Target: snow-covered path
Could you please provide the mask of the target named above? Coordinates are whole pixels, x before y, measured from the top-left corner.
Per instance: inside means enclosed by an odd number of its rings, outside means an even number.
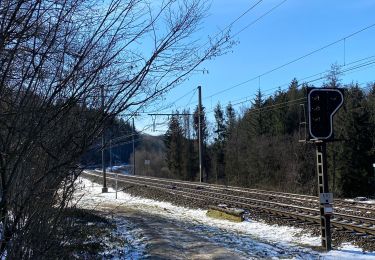
[[[190,230],[170,219],[140,211],[135,211],[126,207],[119,207],[116,211],[116,216],[119,218],[124,218],[138,228],[139,232],[134,236],[139,238],[142,235],[142,241],[146,246],[144,251],[143,258],[147,258],[146,255],[153,259],[210,259],[248,259],[246,257],[211,241],[192,230]]]
[[[118,234],[126,238],[130,246],[125,250],[134,259],[152,258],[167,259],[245,259],[268,258],[276,259],[280,258],[287,259],[375,259],[375,252],[362,253],[361,249],[349,244],[345,245],[341,248],[327,253],[316,252],[310,248],[320,244],[320,238],[306,234],[304,230],[296,228],[266,224],[249,220],[239,223],[234,223],[223,220],[218,220],[207,217],[204,210],[198,210],[175,206],[169,203],[135,197],[123,192],[118,192],[118,199],[115,199],[115,191],[110,188],[107,194],[101,194],[101,186],[86,179],[80,179],[81,184],[75,195],[80,207],[91,209],[99,209],[114,217],[118,226]]]

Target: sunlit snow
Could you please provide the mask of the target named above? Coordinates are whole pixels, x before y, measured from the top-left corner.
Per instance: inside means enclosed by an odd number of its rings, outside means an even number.
[[[109,193],[102,193],[100,185],[92,182],[87,179],[80,178],[78,188],[75,195],[75,199],[79,206],[90,209],[99,209],[101,205],[108,204],[116,206],[123,205],[130,208],[168,219],[180,225],[188,230],[192,230],[203,237],[213,242],[250,258],[259,258],[259,257],[291,259],[314,259],[318,258],[329,259],[375,259],[375,252],[362,252],[362,249],[355,246],[349,243],[343,245],[337,250],[333,250],[327,253],[323,253],[315,251],[310,248],[320,245],[320,238],[312,235],[299,228],[275,225],[271,225],[247,219],[246,221],[239,223],[230,222],[225,220],[212,219],[206,216],[206,210],[193,209],[172,205],[171,203],[136,197],[121,191],[118,192],[117,199],[115,199],[115,189],[109,188]],[[144,243],[147,243],[147,239],[141,237],[140,227],[133,226],[125,220],[122,222],[117,217],[118,223],[122,223],[127,227],[122,229],[118,229],[118,233],[122,230],[127,240],[132,242],[134,247],[129,250],[133,259],[141,258],[145,251]]]

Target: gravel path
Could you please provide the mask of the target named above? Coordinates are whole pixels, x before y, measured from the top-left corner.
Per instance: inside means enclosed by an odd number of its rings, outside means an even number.
[[[181,225],[178,225],[170,220],[159,216],[124,206],[119,206],[108,204],[102,204],[100,208],[104,215],[109,212],[116,216],[117,222],[123,220],[132,223],[133,227],[138,229],[142,237],[142,242],[146,244],[145,255],[142,259],[198,259],[231,259],[235,260],[240,259],[248,259],[238,254],[208,240],[185,228]]]

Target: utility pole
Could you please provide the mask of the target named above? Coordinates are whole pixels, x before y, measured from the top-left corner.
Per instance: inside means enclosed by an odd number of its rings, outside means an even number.
[[[109,142],[109,146],[110,160],[110,170],[112,173],[112,139],[110,139]]]
[[[137,174],[136,173],[136,165],[135,167],[136,159],[135,144],[135,131],[134,116],[132,119],[132,135],[133,151],[133,175]]]
[[[108,190],[106,182],[106,177],[105,158],[105,123],[104,118],[105,118],[104,99],[104,85],[101,85],[101,106],[103,119],[102,136],[102,166],[103,178],[103,182],[102,193],[104,193],[108,192]]]
[[[203,173],[202,175],[203,169],[202,161],[203,159],[203,154],[202,147],[203,149],[202,126],[202,105],[201,90],[201,86],[198,86],[198,133],[199,151],[199,181],[202,182]]]

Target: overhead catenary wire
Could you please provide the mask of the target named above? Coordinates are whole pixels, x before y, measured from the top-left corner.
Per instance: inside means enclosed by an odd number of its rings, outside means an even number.
[[[214,37],[216,37],[221,33],[228,29],[243,17],[252,10],[260,4],[264,0],[259,0],[254,4],[253,4],[237,17],[225,27],[223,27],[225,28],[219,31],[221,32],[216,33]],[[194,89],[182,96],[178,99],[176,100],[172,103],[158,110],[159,111],[163,111],[168,109],[180,100],[193,91],[197,91],[196,90],[195,86]],[[240,33],[254,24],[256,23],[254,22],[251,23],[253,24],[248,24],[246,27],[246,28],[241,29],[241,31],[236,33],[236,36]],[[263,18],[271,12],[266,12],[268,13],[264,14],[255,21],[258,21]],[[210,43],[209,42],[209,41],[208,41],[202,45],[199,49],[204,48],[202,47]],[[150,113],[157,112],[155,111],[151,111]],[[284,2],[288,1],[286,0],[282,1]],[[189,103],[192,101],[190,100],[188,103]],[[274,6],[273,11],[275,8]],[[234,37],[229,37],[232,38]]]
[[[238,21],[248,13],[252,10],[256,8],[257,6],[263,2],[263,0],[259,0],[257,1],[249,7],[242,13],[226,26],[218,32],[215,34],[213,38],[217,37],[218,36],[227,30],[228,30]],[[210,43],[210,40],[209,40],[203,44],[199,49],[203,48],[205,46]],[[229,38],[231,38],[230,36]]]
[[[354,32],[338,39],[323,46],[309,52],[303,55],[289,61],[281,65],[275,67],[271,69],[257,75],[251,78],[238,83],[231,86],[220,91],[218,91],[208,96],[202,98],[205,100],[221,94],[248,83],[255,80],[258,80],[259,78],[264,76],[288,66],[296,62],[304,59],[312,55],[330,47],[338,43],[348,39],[354,36],[374,27],[375,27],[375,23],[373,23]],[[194,104],[197,102],[194,102],[190,104]],[[344,66],[351,64],[349,63]]]
[[[262,19],[266,16],[268,15],[278,8],[286,2],[289,0],[284,0],[279,3],[266,12],[250,23],[245,26],[241,29],[231,36],[231,38],[233,38],[237,36],[244,31]]]
[[[306,102],[307,98],[305,97],[301,97],[303,98],[299,98],[275,104],[273,104],[254,109],[254,108],[247,110],[246,115],[249,115],[263,113],[274,111],[292,106],[299,105],[300,105],[301,101]],[[354,111],[360,109],[364,109],[364,107],[358,107],[347,110],[347,112]],[[253,117],[248,117],[247,120],[254,122],[255,118]],[[361,89],[365,90],[372,88],[372,86],[368,86]],[[166,131],[160,130],[157,131],[160,132],[164,132]],[[363,84],[362,82],[358,85]],[[173,129],[172,132],[174,132]],[[177,132],[179,131],[174,131]]]
[[[348,72],[351,72],[360,68],[367,67],[371,65],[375,64],[375,55],[372,55],[367,57],[358,59],[358,60],[348,63],[344,66],[341,67],[347,67],[349,68],[346,68],[339,73],[344,74],[348,74]],[[323,71],[300,79],[296,78],[295,79],[300,82],[301,82],[298,86],[298,87],[304,84],[310,84],[317,81],[325,79],[330,70],[325,70]],[[238,103],[244,103],[250,101],[251,101],[252,95],[230,101],[227,104],[231,103],[232,105],[238,101],[245,99],[244,101]],[[270,88],[264,91],[263,93],[266,92],[274,90],[290,84],[290,82],[278,86]],[[266,98],[271,96],[275,94],[273,93],[263,96]],[[307,79],[311,79],[307,81],[303,81]],[[350,65],[354,65],[350,67],[348,67],[348,66]],[[358,63],[361,62],[363,63]]]
[[[358,70],[356,69],[361,68],[374,64],[375,64],[375,59],[371,60],[367,60],[370,58],[375,58],[375,56],[370,56],[368,57],[359,59],[359,60],[349,63],[346,66],[354,64],[361,61],[366,61],[366,62],[354,66],[350,68],[348,68],[342,71],[343,75],[354,70]],[[309,84],[326,78],[325,72],[329,72],[329,70],[326,70],[326,71],[318,73],[315,74],[301,79],[295,79],[298,81],[311,78],[315,76],[319,76],[308,81],[305,81],[297,85],[298,88],[304,84]],[[230,104],[229,103],[233,106],[239,105],[248,102],[249,102],[253,99],[251,99],[252,95],[250,96],[246,96],[246,97],[230,101],[226,104]],[[278,88],[279,88],[284,85],[279,86],[275,87],[265,90],[268,91],[274,90]],[[264,96],[264,98],[267,98],[275,94],[273,93]],[[212,110],[205,113],[207,114],[211,113],[215,110],[214,109]],[[287,83],[283,86],[291,84]],[[244,101],[240,101],[241,99],[245,99]],[[236,102],[239,101],[241,102]]]
[[[283,102],[279,102],[275,104],[266,105],[258,108],[247,108],[246,114],[249,115],[258,113],[263,112],[268,112],[273,111],[284,108],[290,106],[298,105],[307,101],[307,97],[300,97],[302,98],[298,98],[289,100]],[[252,100],[246,100],[248,101],[239,102],[231,105],[233,106],[240,105],[248,102]],[[364,90],[372,88],[372,85],[368,85],[370,86],[360,88]],[[214,108],[213,110],[207,111],[205,113],[206,115],[211,113],[214,112]],[[366,84],[369,82],[363,82],[361,83],[355,83],[359,85]],[[299,87],[305,83],[301,83],[296,87]],[[163,130],[158,130],[158,132],[163,132]],[[164,123],[165,126],[168,123]]]
[[[196,88],[194,88],[173,101],[174,102],[172,102],[165,106],[160,109],[147,112],[142,112],[145,114],[150,114],[162,111],[169,109],[175,104],[179,101],[186,97],[187,96],[191,93],[196,91]]]
[[[268,15],[274,11],[286,2],[289,0],[284,0],[274,6],[270,9],[248,24],[234,34],[230,36],[229,36],[228,40],[230,40],[234,38],[247,29],[255,24]],[[252,5],[247,9],[239,16],[223,29],[216,33],[214,37],[215,37],[227,30],[235,23],[256,7],[262,2],[262,0],[258,0],[255,4]],[[209,43],[209,41],[204,44],[203,44],[201,48]]]
[[[145,132],[150,129],[153,125],[151,123],[150,125],[146,125],[142,130],[131,133],[127,135],[122,136],[112,139],[111,140],[111,141],[115,141],[123,139],[130,138],[134,136],[136,136],[143,133],[147,133]],[[90,150],[97,149],[101,149],[102,147],[102,145],[100,144],[95,144],[88,148]],[[105,143],[104,149],[108,149],[109,145],[109,141]],[[132,140],[128,142],[131,143],[134,141]],[[138,140],[137,138],[136,140]]]
[[[248,109],[246,113],[248,114],[252,114],[257,112],[268,111],[272,111],[283,108],[288,105],[296,105],[300,104],[301,101],[306,101],[306,97],[304,97],[296,99],[290,100],[283,102],[280,103],[267,105],[260,108],[253,109]],[[349,68],[343,72],[347,72],[360,67],[375,63],[375,60],[370,62],[367,61],[366,64],[358,65],[352,68]],[[228,102],[229,105],[229,103],[233,106],[235,106],[243,104],[251,101],[251,99],[247,99],[247,100],[235,103],[232,101]],[[325,76],[321,77],[320,77],[310,80],[308,83],[304,82],[297,85],[296,87],[299,87],[305,84],[306,84],[325,78]],[[205,113],[206,115],[211,113],[214,112],[214,108],[213,110],[207,111]],[[361,85],[367,83],[369,82],[363,82],[362,83],[358,83],[356,84]],[[367,86],[369,87],[364,87],[361,89],[366,89],[371,87],[373,86]],[[366,59],[362,59],[360,60],[364,60]],[[272,93],[270,96],[273,95]]]
[[[247,9],[239,16],[226,27],[223,30],[223,31],[228,29],[235,23],[243,17],[252,10],[256,7],[262,2],[263,2],[263,0],[259,0],[254,4],[252,5]]]
[[[261,108],[252,108],[247,110],[246,115],[257,114],[261,112],[266,112],[275,111],[289,106],[298,105],[302,102],[300,101],[306,102],[308,98],[304,97],[294,99],[283,102],[281,102],[260,107]],[[360,88],[363,90],[369,90],[374,87],[372,86],[374,85],[370,85],[368,86]],[[352,111],[358,109],[362,109],[365,107],[357,107],[349,110],[347,110],[347,112]],[[356,85],[368,84],[367,83],[369,82],[364,82],[360,83],[356,83]],[[349,95],[353,95],[350,92]],[[348,88],[343,88],[346,89]]]
[[[195,95],[198,89],[196,88],[194,88],[194,91],[189,101],[188,101],[186,106],[188,106],[188,105],[191,101],[192,99]]]
[[[237,84],[221,91],[215,93],[209,96],[203,99],[211,98],[215,96],[247,83],[253,80],[258,79],[262,76],[266,75],[281,68],[289,65],[300,60],[320,51],[349,38],[371,28],[375,26],[375,24],[372,24],[348,35],[335,41],[328,44],[312,51],[306,54],[281,65],[265,72],[253,78]],[[344,73],[368,66],[374,64],[375,62],[374,60],[370,60],[365,63],[357,65],[347,69],[343,70],[343,74]],[[319,75],[321,76],[303,83],[307,84],[326,78],[326,75],[321,75],[325,72],[322,72],[305,78],[307,78]],[[344,63],[343,67],[356,63],[362,60],[358,60],[350,63]],[[185,97],[190,93],[195,90],[195,88],[190,91],[180,98],[181,99]],[[362,59],[364,60],[374,57],[372,56]],[[173,104],[178,103],[176,102],[180,100],[174,100]],[[238,103],[244,103],[249,100],[246,100]],[[187,106],[188,105],[193,103],[188,102]],[[280,86],[277,87],[272,89],[280,88]]]
[[[372,60],[368,61],[367,61],[361,64],[357,64],[354,66],[346,69],[342,71],[342,74],[344,74],[348,72],[374,64],[375,64],[375,59]],[[312,80],[302,82],[297,85],[297,87],[299,87],[305,84],[309,84],[326,78],[326,75],[322,76],[320,76],[316,78],[310,79]],[[252,101],[250,100],[252,99],[248,99],[252,96],[243,97],[246,98],[244,99],[246,100],[238,102],[229,101],[227,104],[229,104],[229,102],[232,106],[237,105]],[[214,109],[207,112],[205,113],[208,114],[214,112]],[[270,97],[271,96],[275,94],[273,93],[267,96],[264,96],[264,98]],[[323,73],[317,73],[319,74],[314,74],[316,75],[320,75]],[[276,88],[268,89],[270,90],[278,88],[277,86]],[[305,77],[307,78],[311,78],[310,75],[309,77]],[[362,61],[366,59],[360,59]],[[356,63],[352,63],[350,64],[354,64]],[[375,56],[370,56],[373,57]]]
[[[260,4],[263,0],[259,0],[248,8],[231,22],[223,29],[219,32],[215,34],[215,37],[219,35],[221,33],[228,29],[235,23]],[[272,8],[252,22],[237,32],[232,36],[229,38],[233,38],[241,33],[248,28],[253,25],[257,22],[262,19],[269,14],[286,2],[288,0],[285,0],[280,3]],[[163,111],[168,109],[180,100],[190,93],[191,92],[189,92],[184,95],[170,104],[162,108],[157,110],[158,111]],[[204,44],[203,44],[201,48],[209,43],[209,41]],[[153,113],[157,111],[152,111],[150,112],[146,112],[149,113]],[[195,91],[195,88],[192,90],[191,91]],[[187,102],[190,103],[191,101]]]
[[[284,102],[280,102],[276,104],[273,104],[261,107],[262,108],[252,108],[252,109],[247,111],[247,113],[251,113],[253,112],[265,110],[269,108],[290,103],[298,101],[305,101],[307,100],[306,97],[302,97],[304,98],[301,98],[290,100]],[[232,106],[235,106],[243,104],[251,101],[252,100],[247,100],[245,101],[240,102],[233,104],[231,103]],[[371,88],[373,86],[367,86],[369,87],[364,87],[361,89],[366,90],[367,88]],[[361,85],[367,83],[369,82],[363,82],[362,83],[358,83],[356,84]],[[206,112],[206,114],[208,114],[214,112],[214,110]],[[298,88],[299,87],[306,83],[301,83],[303,84],[298,84]],[[229,101],[228,105],[230,103]]]
[[[305,97],[301,98],[295,99],[275,104],[266,105],[259,108],[253,109],[248,109],[246,113],[249,114],[265,111],[271,111],[283,108],[289,105],[295,105],[300,103],[300,101],[306,101]],[[355,65],[342,71],[344,74],[360,68],[375,64],[375,59],[373,59],[375,56],[368,56],[370,57],[362,58],[347,64],[347,65]],[[319,77],[311,79],[307,82],[298,83],[297,87],[319,80],[326,78],[326,75],[323,76],[318,76],[324,74],[322,73],[318,73],[313,75]],[[231,103],[232,106],[237,106],[253,100],[247,98],[251,97],[249,96],[243,101],[237,102],[231,101],[227,103]],[[164,123],[159,123],[159,125],[167,125],[168,120],[165,120]],[[373,87],[370,85],[366,87],[362,87],[363,90]],[[214,112],[214,108],[213,110],[204,112],[207,114]],[[370,82],[363,82],[356,84],[361,85]],[[362,63],[358,64],[359,61],[363,61]],[[307,78],[311,78],[312,76],[308,76]],[[158,130],[156,131],[160,132],[163,130]],[[270,95],[269,96],[273,95],[274,93]]]

